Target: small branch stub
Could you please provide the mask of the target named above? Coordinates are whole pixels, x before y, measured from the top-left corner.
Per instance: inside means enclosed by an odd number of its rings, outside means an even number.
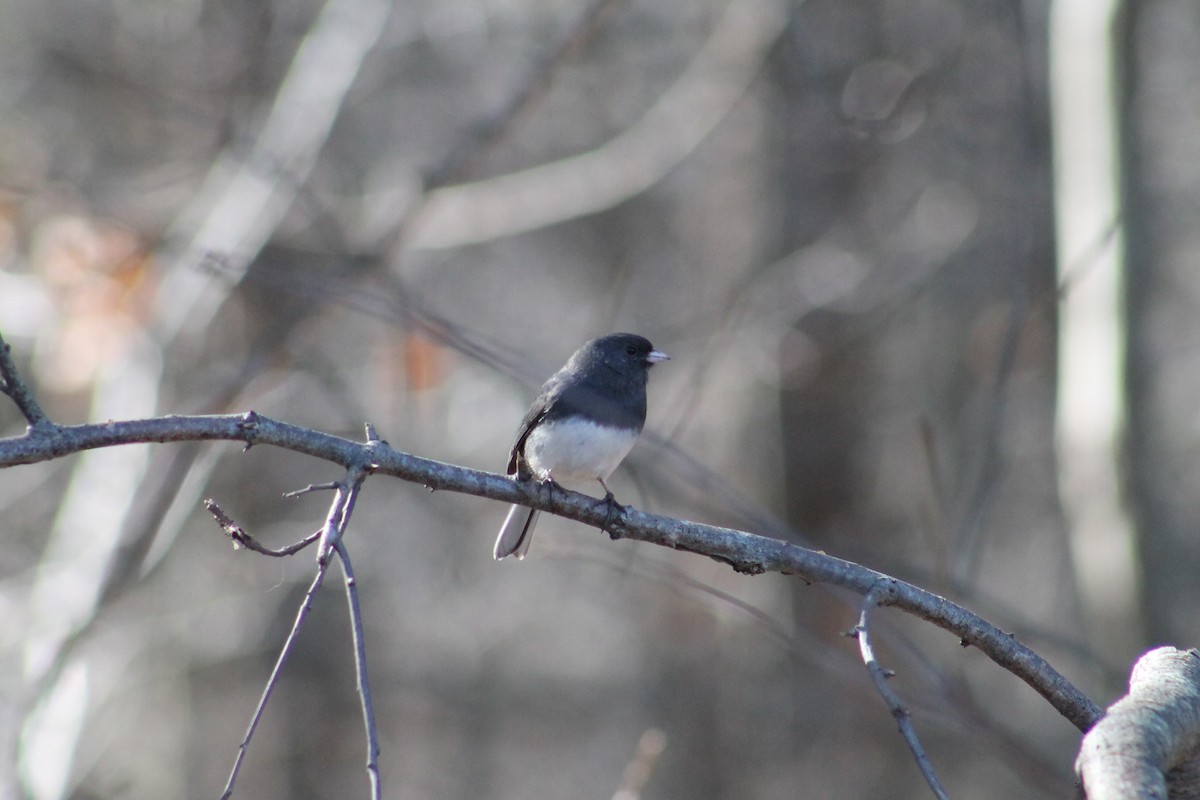
[[[319,539],[321,535],[320,531],[311,534],[298,542],[280,549],[273,549],[261,544],[249,534],[220,508],[218,504],[212,499],[206,499],[204,505],[233,543],[235,550],[244,548],[267,556],[278,557],[293,555]]]

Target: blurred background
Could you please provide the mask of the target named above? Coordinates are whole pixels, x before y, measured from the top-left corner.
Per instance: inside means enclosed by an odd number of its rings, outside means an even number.
[[[1195,220],[1200,198],[1200,6],[1186,0],[1014,2],[950,0],[413,0],[109,0],[0,0],[0,332],[56,423],[251,410],[354,439],[368,420],[399,450],[498,472],[535,388],[585,339],[614,330],[638,331],[674,357],[652,373],[647,432],[611,483],[619,499],[650,511],[746,529],[823,549],[950,596],[1030,644],[1101,705],[1119,695],[1131,660],[1154,643],[1197,644],[1200,560],[1196,501],[1200,274]],[[367,482],[348,536],[362,594],[387,796],[411,798],[909,798],[929,795],[849,639],[859,599],[780,575],[745,577],[714,563],[544,517],[529,559],[493,563],[491,543],[506,510],[498,504],[379,478]],[[118,448],[0,472],[0,797],[216,797],[314,567],[309,554],[278,560],[234,550],[199,504],[210,496],[260,540],[282,547],[320,526],[329,497],[281,493],[341,476],[335,467],[281,451],[224,444]],[[895,612],[878,614],[878,647],[951,796],[1067,797],[1079,733],[1030,689],[949,635]],[[364,754],[344,596],[328,580],[258,730],[236,790],[240,797],[365,797]],[[25,421],[3,401],[0,432],[18,436]]]

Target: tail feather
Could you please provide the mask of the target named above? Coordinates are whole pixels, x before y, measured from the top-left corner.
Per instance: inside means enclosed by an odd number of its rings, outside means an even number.
[[[500,531],[494,547],[494,559],[500,560],[514,554],[518,560],[523,559],[528,551],[534,527],[540,512],[520,505],[513,505],[510,510]]]

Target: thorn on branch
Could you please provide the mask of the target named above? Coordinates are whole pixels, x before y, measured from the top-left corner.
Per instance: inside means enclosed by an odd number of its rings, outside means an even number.
[[[245,434],[246,440],[246,445],[243,452],[247,451],[253,446],[256,436],[259,423],[259,417],[255,411],[249,410],[243,415],[241,420],[238,425],[239,431]]]

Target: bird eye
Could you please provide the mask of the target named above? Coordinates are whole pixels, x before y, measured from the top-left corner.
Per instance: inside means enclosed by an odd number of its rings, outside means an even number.
[[[632,356],[637,354],[637,348],[633,345],[629,345],[626,349],[626,353]]]

